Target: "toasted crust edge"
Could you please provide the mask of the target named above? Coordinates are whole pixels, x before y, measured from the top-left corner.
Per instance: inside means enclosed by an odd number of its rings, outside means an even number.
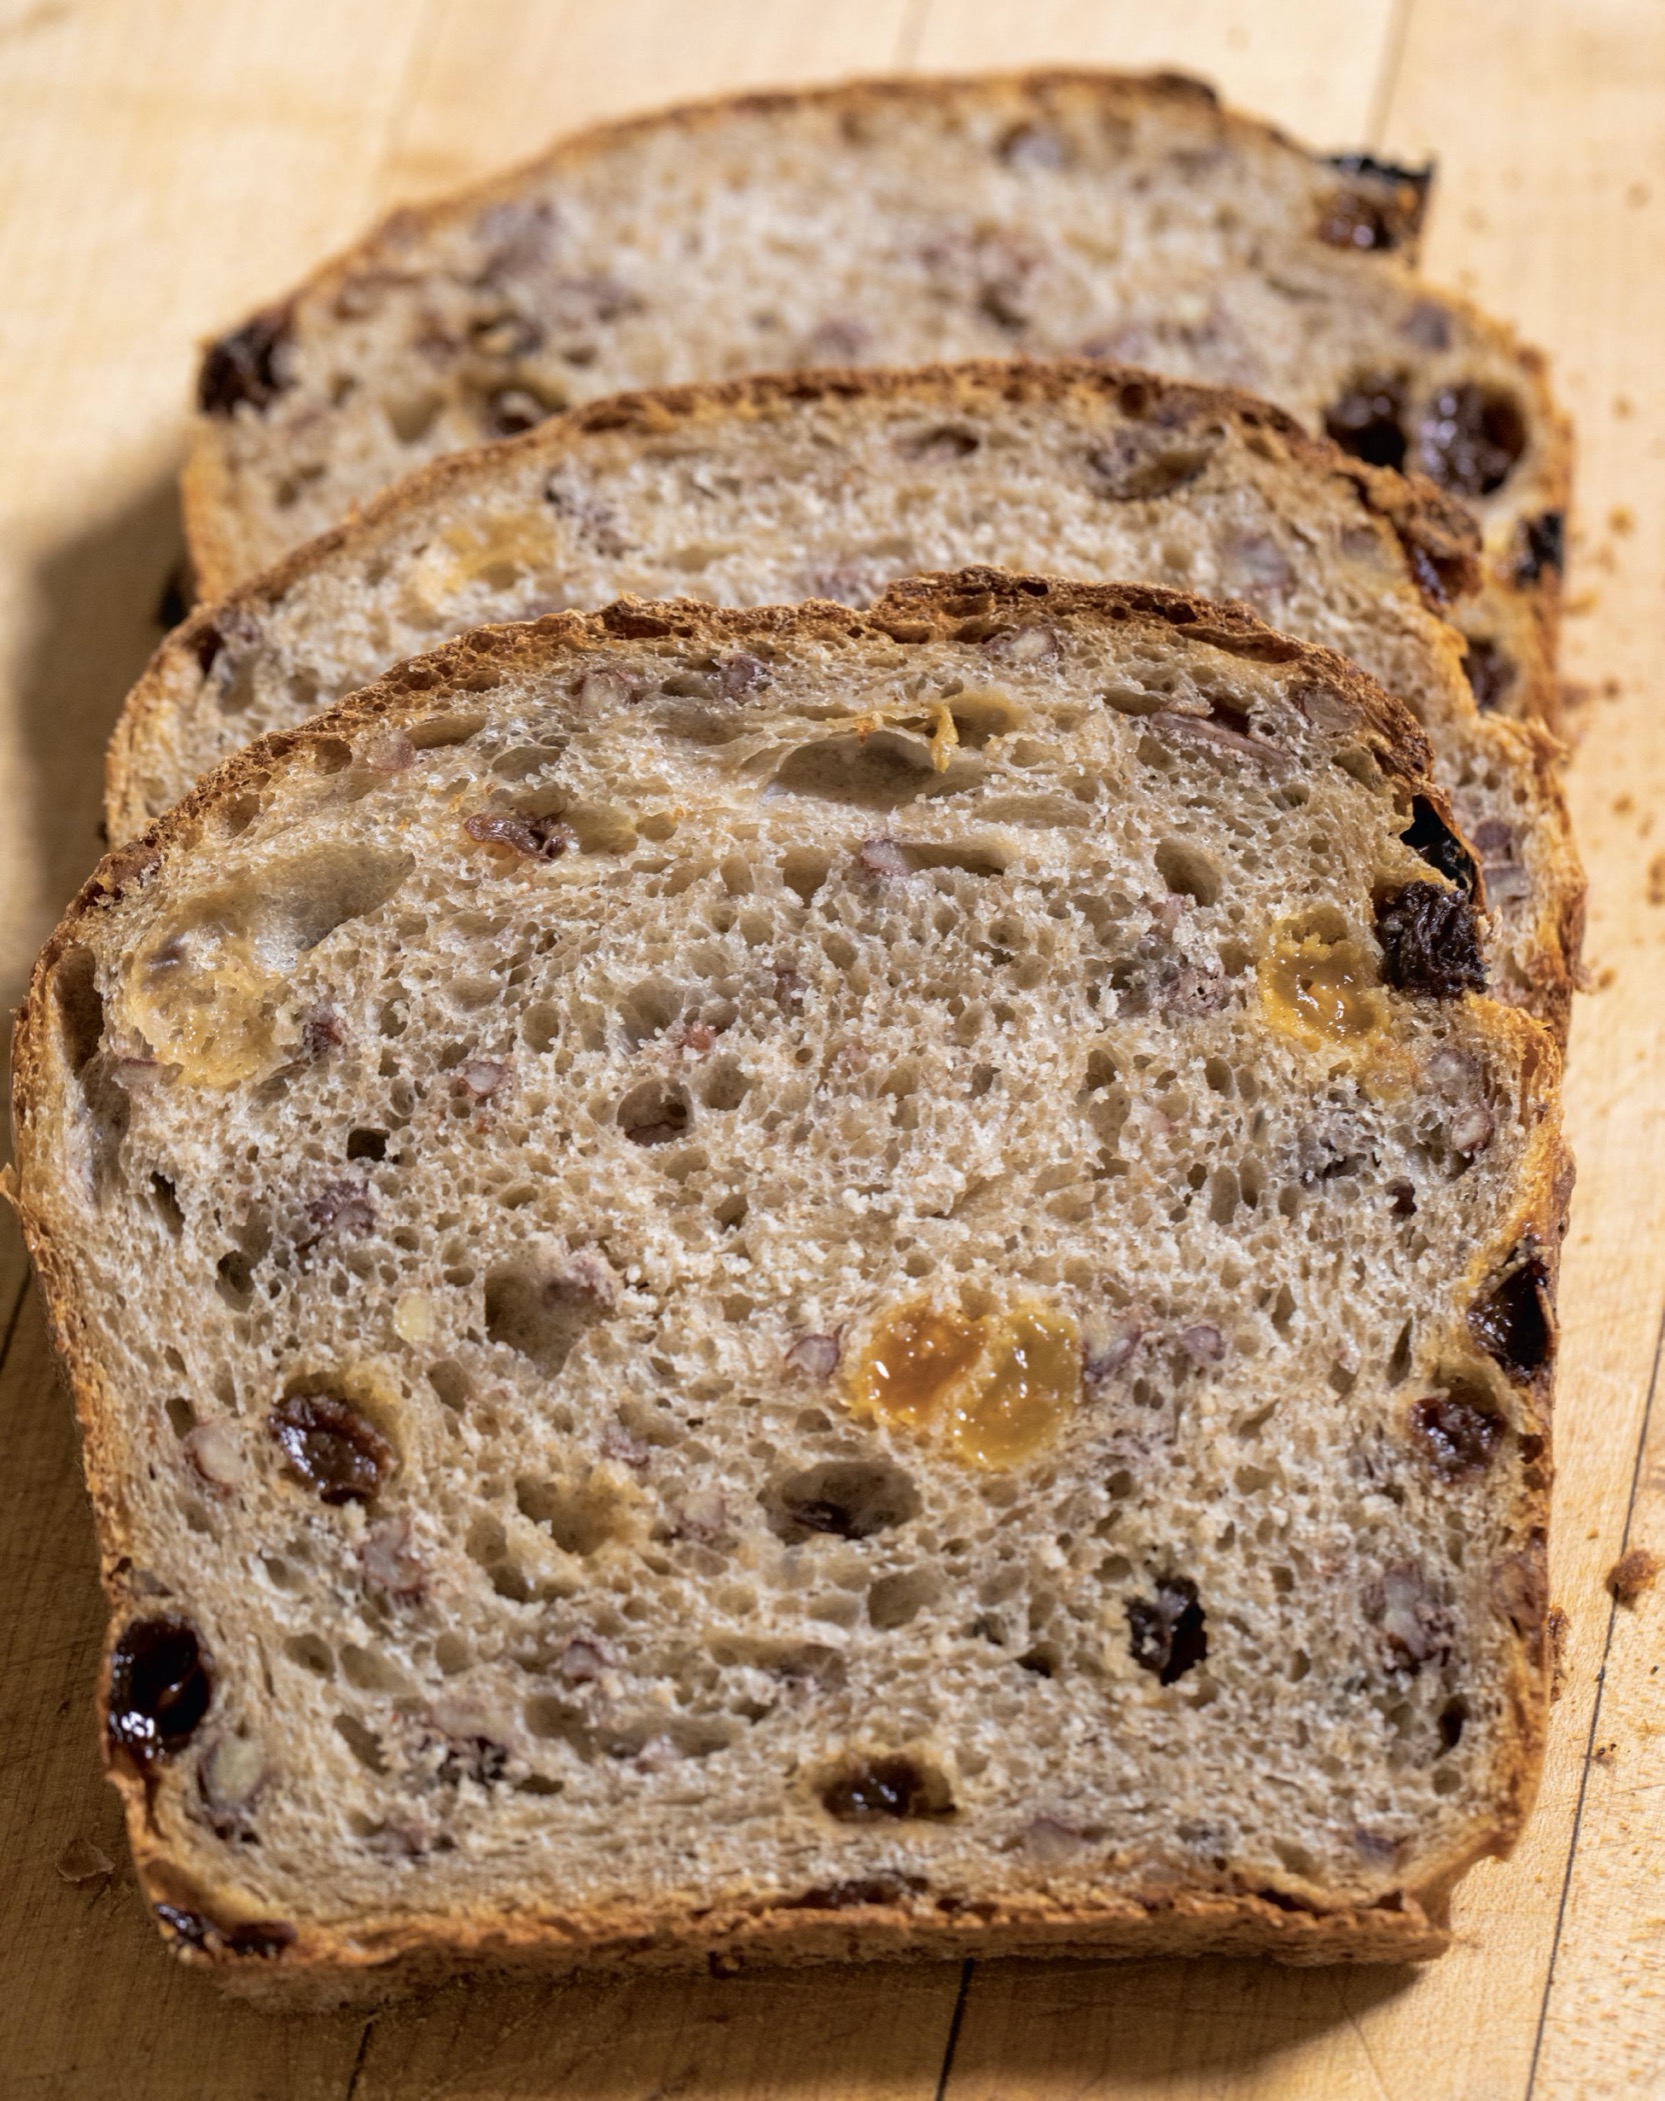
[[[1321,1911],[1268,1891],[1166,1890],[1074,1909],[1038,1903],[974,1921],[920,1920],[892,1905],[865,1908],[862,1920],[808,1918],[789,1905],[668,1922],[643,1913],[591,1921],[409,1918],[379,1933],[318,1929],[294,1952],[237,1953],[215,1932],[209,1946],[175,1951],[253,1995],[276,1996],[449,1975],[476,1964],[525,1964],[559,1972],[909,1957],[1255,1953],[1294,1963],[1425,1960],[1448,1945],[1450,1891],[1474,1861],[1511,1850],[1538,1787],[1550,1685],[1546,1578],[1552,1374],[1521,1397],[1543,1440],[1543,1463],[1524,1484],[1514,1512],[1518,1655],[1507,1691],[1514,1727],[1494,1762],[1498,1816],[1386,1902]],[[113,1641],[122,1605],[121,1448],[83,1329],[72,1270],[54,1227],[51,1161],[36,1158],[33,1108],[53,1087],[44,1045],[54,969],[91,917],[152,877],[172,847],[187,848],[212,810],[264,783],[271,768],[344,728],[418,709],[448,675],[534,667],[612,638],[720,644],[804,634],[913,641],[953,639],[967,618],[1049,610],[1118,619],[1256,660],[1301,665],[1359,714],[1384,768],[1450,816],[1427,772],[1428,746],[1404,708],[1334,652],[1277,635],[1246,610],[1155,587],[1069,583],[973,568],[905,580],[866,614],[826,602],[737,610],[684,601],[621,600],[598,612],[478,631],[403,665],[322,715],[233,755],[139,840],[108,854],[40,953],[15,1030],[12,1104],[19,1179],[14,1199],[81,1424]],[[1558,1127],[1560,1055],[1544,1028],[1518,1011],[1486,1001],[1495,1027],[1511,1048],[1539,1117],[1509,1231],[1475,1257],[1477,1271],[1528,1239],[1541,1251],[1553,1294],[1573,1169]],[[151,1833],[142,1780],[110,1763],[106,1771],[121,1795],[140,1884],[153,1906],[201,1888]]]

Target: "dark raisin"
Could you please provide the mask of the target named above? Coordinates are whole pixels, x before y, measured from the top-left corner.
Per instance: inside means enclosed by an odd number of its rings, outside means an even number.
[[[1460,893],[1432,883],[1414,882],[1389,895],[1376,908],[1376,931],[1383,958],[1383,974],[1387,984],[1412,995],[1446,999],[1485,989],[1486,980],[1472,902]]]
[[[297,1479],[314,1489],[325,1504],[337,1505],[374,1498],[391,1468],[393,1453],[387,1442],[359,1411],[346,1402],[328,1394],[300,1394],[285,1398],[271,1411],[267,1423]]]
[[[1414,1403],[1410,1411],[1411,1430],[1425,1458],[1436,1473],[1449,1480],[1483,1471],[1491,1461],[1502,1434],[1503,1422],[1496,1413],[1459,1393],[1427,1397]]]
[[[1372,465],[1398,469],[1403,468],[1408,447],[1403,421],[1405,410],[1404,379],[1389,375],[1369,375],[1361,378],[1325,412],[1325,429],[1330,439],[1350,454]]]
[[[1338,189],[1323,207],[1316,230],[1319,239],[1328,244],[1363,251],[1392,251],[1419,233],[1433,171],[1431,165],[1421,170],[1406,170],[1363,154],[1345,154],[1331,157],[1330,164],[1345,174],[1365,178],[1365,182]]]
[[[246,1921],[225,1931],[222,1936],[226,1949],[235,1955],[271,1959],[276,1958],[293,1943],[296,1937],[294,1928],[283,1921],[269,1920]]]
[[[212,344],[204,356],[199,378],[198,405],[204,413],[230,416],[240,403],[261,411],[291,383],[286,353],[292,335],[292,311],[285,305],[260,312],[241,327]]]
[[[110,1744],[142,1768],[181,1749],[206,1715],[212,1698],[212,1679],[196,1630],[182,1619],[159,1617],[130,1622],[116,1641],[110,1658],[107,1727]]]
[[[1464,668],[1477,707],[1484,711],[1494,710],[1500,706],[1514,682],[1516,666],[1497,642],[1485,638],[1467,637]]]
[[[1418,796],[1413,799],[1413,818],[1410,827],[1400,836],[1425,862],[1453,882],[1465,896],[1472,897],[1476,887],[1476,865],[1466,845],[1427,798]]]
[[[1520,406],[1512,395],[1470,382],[1441,390],[1430,404],[1418,432],[1418,464],[1437,484],[1472,498],[1490,494],[1504,483],[1526,447],[1527,428]]]
[[[501,846],[528,857],[554,861],[577,845],[576,835],[553,815],[525,816],[511,811],[483,811],[466,820],[463,828],[468,836],[480,843]]]
[[[212,1929],[210,1921],[203,1915],[163,1903],[153,1905],[154,1914],[174,1942],[206,1953],[208,1937]]]
[[[1208,1649],[1204,1609],[1200,1606],[1196,1584],[1184,1576],[1159,1579],[1154,1599],[1128,1600],[1126,1611],[1130,1633],[1130,1651],[1135,1662],[1158,1676],[1160,1685],[1170,1685],[1207,1657]]]
[[[1560,575],[1565,568],[1565,520],[1563,511],[1552,510],[1522,521],[1517,530],[1517,548],[1513,568],[1514,580],[1523,586],[1539,581],[1547,571]]]
[[[1544,1263],[1534,1256],[1525,1261],[1469,1309],[1469,1328],[1479,1343],[1513,1380],[1525,1382],[1542,1369],[1553,1357],[1555,1338],[1552,1305]]]
[[[920,1512],[920,1498],[910,1477],[899,1468],[882,1461],[827,1461],[791,1476],[767,1493],[764,1499],[772,1529],[783,1538],[794,1542],[813,1532],[845,1539],[864,1539],[907,1522]]]
[[[840,1820],[862,1822],[890,1819],[924,1818],[952,1814],[952,1804],[940,1775],[927,1775],[908,1758],[894,1756],[862,1761],[823,1787],[821,1800],[828,1813]]]

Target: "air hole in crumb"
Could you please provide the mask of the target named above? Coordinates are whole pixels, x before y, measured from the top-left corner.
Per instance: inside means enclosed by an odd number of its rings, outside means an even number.
[[[826,881],[831,867],[831,856],[824,851],[810,848],[795,848],[788,851],[783,861],[783,877],[789,888],[796,892],[804,904],[808,905]]]
[[[780,1479],[761,1498],[772,1531],[792,1544],[818,1533],[848,1540],[864,1539],[912,1520],[921,1508],[920,1496],[910,1477],[901,1468],[882,1460],[829,1460]]]
[[[547,1526],[556,1545],[565,1552],[585,1559],[625,1533],[628,1506],[623,1496],[602,1481],[568,1485],[522,1477],[515,1484],[516,1503],[522,1515],[534,1523]]]
[[[385,1159],[390,1132],[373,1128],[355,1128],[349,1132],[346,1147],[346,1156],[349,1161],[365,1159],[377,1162]]]
[[[1221,893],[1222,880],[1219,868],[1209,856],[1196,847],[1180,841],[1166,840],[1157,845],[1155,857],[1158,869],[1171,893],[1187,896],[1200,905],[1209,906],[1217,902]]]
[[[173,1237],[179,1237],[184,1227],[184,1214],[178,1202],[174,1183],[159,1173],[153,1173],[150,1179],[151,1194],[158,1214]]]
[[[329,1647],[317,1633],[307,1632],[290,1637],[283,1645],[290,1659],[315,1675],[324,1678],[332,1677],[334,1670],[334,1657]]]
[[[920,1568],[897,1572],[876,1580],[868,1591],[868,1617],[874,1628],[891,1630],[908,1624],[940,1594],[940,1578],[932,1570]]]
[[[190,1400],[183,1396],[173,1396],[168,1399],[165,1405],[170,1424],[177,1436],[183,1439],[196,1424],[195,1411]]]
[[[333,1725],[361,1764],[378,1776],[385,1775],[388,1769],[379,1736],[350,1714],[338,1713],[333,1719]]]
[[[427,1378],[440,1401],[451,1410],[460,1411],[466,1407],[472,1391],[468,1377],[460,1365],[453,1360],[440,1360],[428,1368]]]
[[[651,1078],[640,1083],[623,1097],[616,1112],[618,1125],[628,1140],[644,1148],[679,1140],[692,1123],[692,1108],[688,1091],[679,1084]]]

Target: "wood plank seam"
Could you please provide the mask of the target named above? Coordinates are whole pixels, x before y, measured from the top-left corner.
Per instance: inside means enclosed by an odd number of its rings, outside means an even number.
[[[1372,146],[1379,147],[1386,136],[1393,100],[1398,88],[1416,0],[1394,0],[1383,45],[1379,74],[1371,101],[1367,137]]]
[[[366,2020],[344,2092],[343,2101],[353,2101],[367,2061],[369,2048],[377,2017],[373,2014]]]
[[[898,32],[894,62],[897,72],[911,72],[915,68],[931,7],[931,0],[911,0]]]
[[[944,2101],[947,2093],[973,1973],[976,1967],[975,1959],[968,1958],[962,1965],[959,1987],[945,2041],[944,2053],[933,2101]]]
[[[3,1370],[19,1325],[23,1308],[32,1282],[32,1270],[26,1264],[24,1272],[8,1315],[3,1340],[0,1340],[0,1373]]]
[[[1600,1665],[1597,1671],[1586,1749],[1564,1869],[1555,1926],[1523,2101],[1533,2100],[1571,1884],[1578,1853],[1580,1833],[1601,1713],[1606,1674],[1619,1609],[1616,1597],[1611,1597]],[[1665,1354],[1665,1311],[1661,1313],[1649,1385],[1634,1456],[1631,1482],[1619,1552],[1628,1550],[1662,1359]]]

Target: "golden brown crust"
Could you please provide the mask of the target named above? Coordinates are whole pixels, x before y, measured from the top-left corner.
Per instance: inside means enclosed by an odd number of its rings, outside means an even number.
[[[175,1951],[258,1995],[338,1987],[343,1978],[391,1969],[441,1976],[477,1963],[608,1970],[905,1956],[1263,1954],[1288,1962],[1406,1961],[1438,1954],[1445,1945],[1448,1892],[1474,1859],[1510,1848],[1536,1789],[1550,1692],[1543,1557],[1548,1515],[1550,1380],[1542,1376],[1521,1398],[1543,1462],[1526,1470],[1508,1531],[1523,1544],[1493,1570],[1494,1590],[1517,1628],[1518,1658],[1508,1696],[1514,1733],[1499,1752],[1494,1791],[1504,1805],[1494,1824],[1423,1869],[1417,1883],[1374,1905],[1317,1909],[1274,1890],[1154,1888],[1074,1909],[1041,1898],[976,1912],[918,1914],[888,1902],[824,1911],[778,1901],[670,1920],[651,1911],[575,1919],[555,1913],[508,1922],[453,1914],[356,1923],[351,1935],[322,1927],[269,1944],[224,1893],[205,1889],[169,1855],[150,1822],[143,1780],[109,1759],[146,1898],[188,1919]],[[985,637],[1004,620],[1037,613],[1112,620],[1239,656],[1298,668],[1317,706],[1353,711],[1381,767],[1450,817],[1427,775],[1427,743],[1404,708],[1337,654],[1275,634],[1244,609],[1153,587],[1075,583],[970,569],[898,583],[869,614],[824,602],[738,611],[685,601],[621,600],[599,612],[477,632],[403,665],[326,714],[233,755],[138,841],[107,856],[41,952],[15,1032],[13,1108],[20,1176],[17,1207],[82,1423],[86,1472],[98,1520],[104,1581],[114,1614],[126,1603],[120,1420],[85,1337],[85,1321],[53,1214],[53,1162],[36,1151],[35,1109],[54,1085],[43,1037],[52,1024],[52,974],[92,921],[194,841],[206,819],[314,745],[361,723],[415,714],[454,681],[466,690],[616,639],[721,645],[805,638],[849,645]],[[1476,1285],[1527,1243],[1542,1254],[1552,1290],[1572,1171],[1558,1128],[1559,1052],[1540,1026],[1518,1011],[1487,1003],[1490,1028],[1539,1116],[1509,1229],[1472,1258]]]

